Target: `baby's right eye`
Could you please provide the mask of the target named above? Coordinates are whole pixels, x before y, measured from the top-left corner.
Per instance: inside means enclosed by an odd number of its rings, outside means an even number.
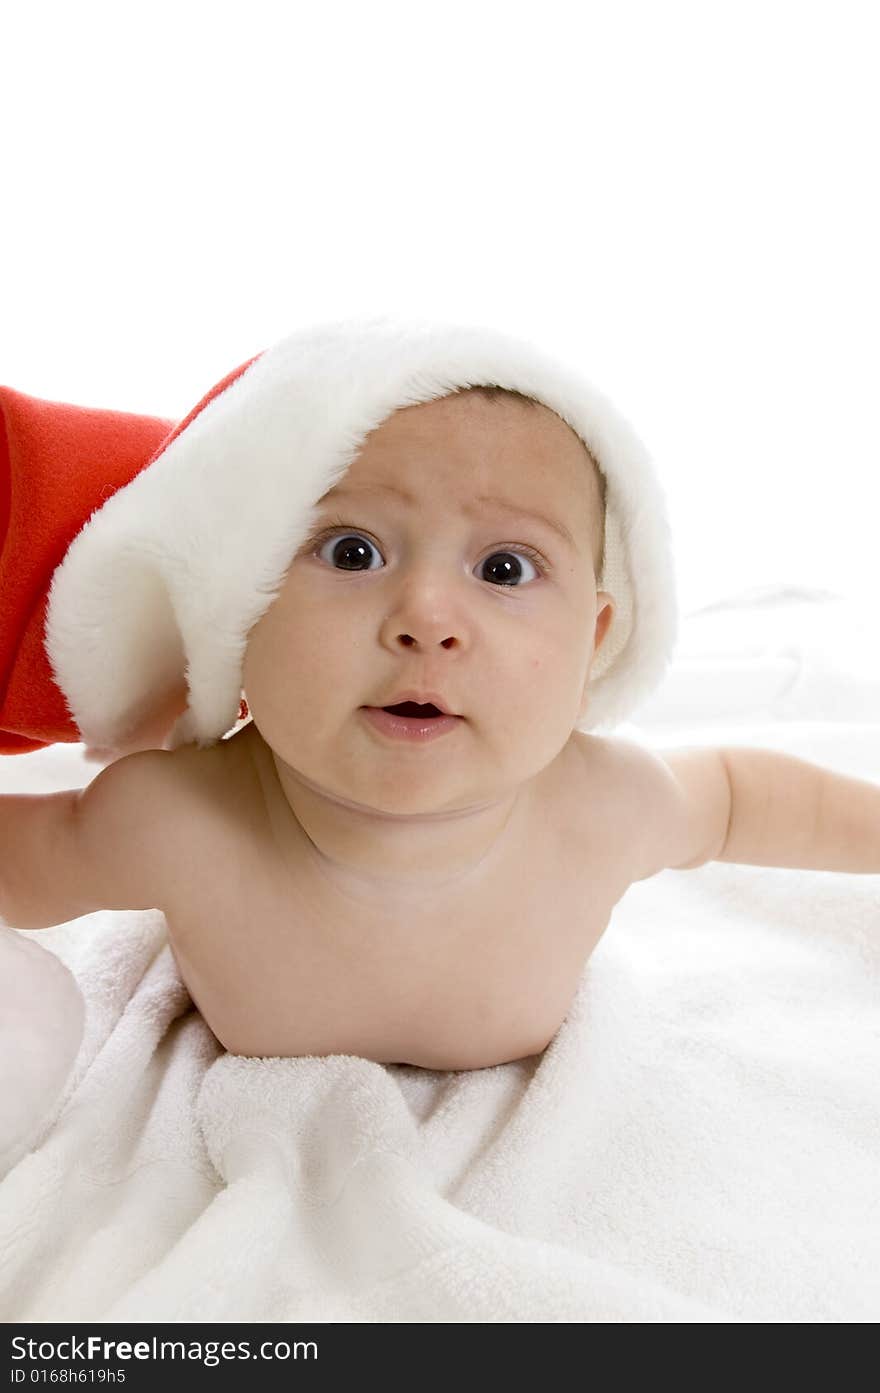
[[[376,569],[362,563],[369,561],[369,548],[379,554],[374,544],[362,534],[351,532],[342,535],[335,533],[319,542],[316,548],[316,554],[338,569],[349,571]]]

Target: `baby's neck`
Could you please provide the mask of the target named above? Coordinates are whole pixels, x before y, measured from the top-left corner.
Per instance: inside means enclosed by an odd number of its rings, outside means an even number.
[[[467,882],[484,873],[507,842],[524,803],[522,787],[501,799],[443,812],[424,814],[391,814],[327,793],[272,754],[279,786],[309,855],[337,886],[395,894],[464,886]]]

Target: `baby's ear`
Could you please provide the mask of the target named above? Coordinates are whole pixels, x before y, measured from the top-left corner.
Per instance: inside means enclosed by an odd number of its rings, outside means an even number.
[[[594,642],[594,650],[590,665],[590,670],[584,685],[580,706],[577,719],[577,723],[583,720],[587,712],[590,696],[590,687],[592,679],[592,670],[596,655],[610,628],[615,611],[615,604],[612,596],[606,592],[597,592],[597,615]]]
[[[616,608],[614,600],[610,593],[602,591],[597,593],[597,615],[594,645],[594,651],[598,651],[611,625]]]

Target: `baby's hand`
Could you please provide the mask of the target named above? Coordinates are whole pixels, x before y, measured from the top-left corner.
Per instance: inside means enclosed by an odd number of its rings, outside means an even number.
[[[185,684],[181,684],[152,706],[149,715],[139,722],[129,736],[112,751],[113,757],[118,758],[145,751],[169,749],[168,741],[176,724],[188,707],[188,689]]]

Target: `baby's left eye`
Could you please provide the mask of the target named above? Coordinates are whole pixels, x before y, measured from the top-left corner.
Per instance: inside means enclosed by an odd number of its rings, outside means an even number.
[[[485,577],[495,584],[510,586],[512,583],[515,587],[521,576],[523,560],[535,573],[535,577],[525,576],[526,581],[535,578],[539,573],[537,566],[528,554],[510,550],[497,551],[481,562],[478,569],[483,570],[488,569],[491,574]]]

